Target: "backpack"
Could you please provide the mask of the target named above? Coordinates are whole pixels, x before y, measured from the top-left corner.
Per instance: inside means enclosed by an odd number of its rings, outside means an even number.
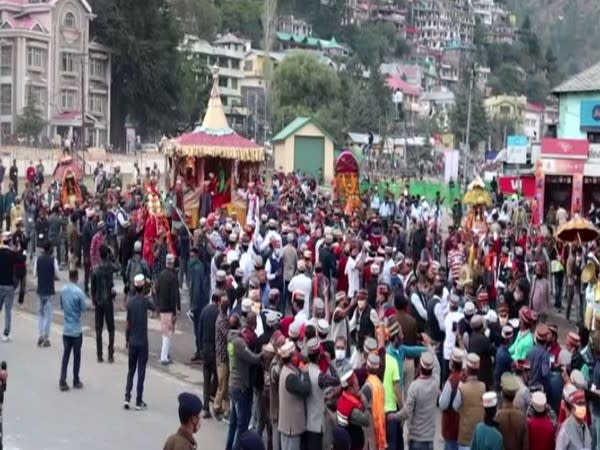
[[[145,270],[144,263],[143,259],[135,257],[130,260],[128,270],[128,283],[130,287],[134,287],[134,279],[136,275],[141,274],[147,277],[147,270]]]

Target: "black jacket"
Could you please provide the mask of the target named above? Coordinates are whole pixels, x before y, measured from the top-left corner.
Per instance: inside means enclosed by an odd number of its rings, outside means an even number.
[[[215,341],[216,331],[216,322],[219,312],[219,308],[213,301],[202,309],[199,321],[199,334],[204,361],[211,361],[216,359],[216,345]]]
[[[336,258],[330,248],[323,245],[319,250],[319,261],[321,262],[323,270],[323,274],[329,279],[337,277],[337,263]]]
[[[180,304],[178,278],[177,274],[173,269],[167,268],[160,273],[156,282],[156,288],[159,312],[164,313],[170,312],[176,314],[178,305]]]

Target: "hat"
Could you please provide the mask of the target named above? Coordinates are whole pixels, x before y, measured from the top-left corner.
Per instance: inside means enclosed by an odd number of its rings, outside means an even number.
[[[238,238],[238,235],[235,233],[231,233],[229,237],[229,241],[230,243],[234,243],[237,242]]]
[[[86,216],[87,218],[91,218],[95,216],[96,212],[95,213],[95,209],[91,208],[87,208],[89,209],[86,209]]]
[[[241,434],[238,440],[240,450],[266,450],[261,436],[255,431],[248,430]]]
[[[325,309],[325,304],[322,298],[316,297],[313,300],[313,307],[318,310],[322,310]]]
[[[368,352],[372,352],[376,350],[377,350],[377,342],[374,338],[370,337],[367,337],[363,343],[363,347],[364,351]]]
[[[459,304],[460,299],[459,298],[456,294],[450,294],[449,299],[450,304],[453,306],[458,306]]]
[[[368,291],[365,289],[359,289],[357,293],[357,298],[359,299],[366,300],[368,297]]]
[[[549,331],[547,325],[543,324],[539,324],[536,326],[535,333],[535,338],[542,341],[545,341],[549,333]]]
[[[179,411],[179,415],[181,419],[185,422],[191,417],[199,415],[201,412],[203,407],[202,402],[198,396],[194,394],[185,392],[178,395]]]
[[[423,369],[429,370],[433,369],[434,361],[434,356],[428,351],[421,353],[420,362],[420,364]]]
[[[454,348],[452,351],[451,356],[451,360],[454,362],[458,363],[462,363],[465,357],[465,351],[459,348]]]
[[[142,243],[140,241],[136,241],[134,244],[134,252],[138,253],[141,252],[142,248]]]
[[[379,265],[374,263],[370,267],[371,274],[376,275],[377,275],[380,273],[380,269]]]
[[[483,405],[484,408],[493,408],[497,406],[498,404],[498,396],[499,395],[494,392],[486,392],[481,398]]]
[[[531,395],[531,404],[535,412],[542,413],[546,411],[547,400],[546,396],[543,392],[539,391],[535,392]]]
[[[305,250],[303,253],[303,258],[306,259],[312,259],[312,252],[309,250]]]
[[[248,282],[249,288],[254,289],[255,289],[259,288],[260,284],[260,282],[257,277],[253,276],[249,278]]]
[[[142,274],[136,274],[134,278],[134,285],[138,287],[144,286],[145,282],[145,276]]]
[[[325,236],[325,241],[327,244],[331,244],[333,241],[333,234],[331,233],[327,233]]]
[[[549,332],[556,334],[558,334],[558,326],[555,324],[549,324],[548,326]]]
[[[262,268],[264,264],[263,260],[261,256],[257,255],[254,259],[254,267],[257,269]]]
[[[502,391],[508,394],[513,394],[517,392],[519,388],[519,384],[517,376],[516,376],[509,372],[505,372],[501,377],[501,383]]]
[[[587,388],[587,384],[586,380],[584,376],[580,370],[576,369],[571,372],[570,376],[570,380],[573,385],[579,389],[585,389]]]
[[[291,338],[299,338],[301,325],[299,321],[294,321],[289,327],[288,332],[288,336]]]
[[[175,255],[174,255],[170,253],[166,255],[166,264],[171,265],[169,264],[174,264],[175,260]]]
[[[562,394],[563,398],[566,402],[571,403],[571,397],[577,390],[577,388],[572,384],[566,384],[563,389]]]
[[[277,221],[274,219],[272,218],[268,220],[268,226],[273,227],[277,227]]]
[[[531,311],[528,307],[524,306],[519,311],[519,318],[525,322],[526,323],[531,323],[533,320],[533,315]]]
[[[324,319],[319,319],[317,322],[317,332],[324,335],[328,333],[329,331],[330,326],[328,321]]]
[[[571,365],[572,357],[572,353],[568,350],[564,348],[559,352],[559,354],[557,360],[557,364],[566,366],[570,366]]]
[[[574,346],[579,346],[580,344],[580,337],[577,333],[573,332],[569,332],[567,336],[567,345]]]
[[[585,392],[582,390],[576,390],[576,391],[572,393],[569,397],[569,402],[574,405],[578,405],[585,404]]]
[[[346,297],[346,293],[342,291],[338,291],[335,295],[335,299],[336,303],[341,300],[345,299]]]
[[[305,301],[305,296],[304,292],[300,291],[296,291],[292,292],[292,301],[303,302]]]
[[[253,302],[250,298],[244,298],[241,303],[241,309],[243,313],[247,313],[251,311],[252,310]]]
[[[297,270],[301,272],[304,272],[306,269],[306,264],[304,260],[303,259],[299,259],[297,263]]]
[[[280,320],[282,316],[280,312],[272,310],[265,310],[265,318],[267,326],[272,327],[276,325]]]
[[[288,340],[279,348],[279,353],[282,358],[286,358],[290,357],[293,353],[295,349],[295,347],[294,343]]]
[[[469,353],[467,356],[467,367],[473,369],[479,369],[480,365],[480,358],[477,354],[473,353]]]
[[[269,298],[277,297],[280,296],[280,292],[279,289],[275,288],[273,288],[269,290]]]
[[[470,324],[472,328],[474,328],[478,329],[483,327],[483,317],[480,315],[477,314],[473,315],[470,321]]]
[[[243,277],[244,275],[244,270],[241,268],[239,267],[235,270],[234,275],[234,276],[239,277]]]
[[[504,304],[499,305],[497,309],[497,311],[498,315],[503,314],[507,314],[509,313],[509,309],[507,304],[503,303]]]
[[[485,318],[486,323],[491,324],[491,323],[495,323],[498,321],[498,317],[497,313],[493,310],[490,309],[486,315]]]
[[[217,280],[218,281],[225,281],[225,278],[227,278],[227,273],[223,270],[217,270],[217,276],[216,274]]]
[[[508,325],[506,325],[502,327],[501,333],[502,337],[506,339],[510,339],[513,337],[514,331],[512,327]]]
[[[367,366],[370,368],[374,369],[378,369],[380,365],[380,358],[377,354],[373,353],[372,353],[368,355],[367,360]]]
[[[483,290],[477,294],[477,301],[480,302],[487,302],[489,301],[489,297],[487,292]]]
[[[475,314],[475,306],[473,302],[469,301],[467,301],[464,306],[464,314],[467,315],[471,315]]]
[[[340,378],[341,386],[344,387],[348,387],[352,378],[355,372],[351,369],[342,374]]]
[[[306,349],[309,354],[315,354],[319,352],[320,350],[320,343],[318,339],[316,338],[310,338],[306,343]]]

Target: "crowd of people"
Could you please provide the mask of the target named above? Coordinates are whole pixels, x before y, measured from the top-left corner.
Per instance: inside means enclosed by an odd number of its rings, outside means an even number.
[[[14,201],[0,251],[0,276],[0,307],[5,313],[4,341],[10,341],[12,304],[17,286],[22,304],[28,275],[36,279],[39,302],[39,347],[49,347],[55,296],[66,313],[63,334],[64,355],[59,387],[68,391],[67,368],[73,352],[73,388],[82,388],[79,372],[82,339],[81,313],[94,304],[97,362],[104,362],[103,327],[108,329],[107,361],[114,362],[114,312],[122,293],[127,314],[128,369],[124,407],[146,408],[143,389],[148,353],[148,314],[159,314],[162,338],[160,363],[171,364],[171,340],[181,308],[187,304],[194,326],[196,351],[191,362],[203,365],[203,401],[187,394],[180,399],[181,436],[169,440],[164,449],[190,449],[201,418],[229,421],[225,450],[276,449],[400,450],[407,444],[410,450],[433,449],[441,435],[446,449],[494,450],[499,449],[588,449],[600,447],[600,334],[594,309],[588,315],[599,267],[595,245],[563,244],[554,237],[551,223],[538,228],[514,226],[505,207],[484,212],[488,231],[479,235],[459,224],[447,228],[445,214],[463,216],[455,204],[448,213],[439,197],[431,202],[404,193],[397,199],[389,192],[366,192],[362,208],[350,215],[311,179],[276,173],[268,188],[262,178],[245,186],[249,213],[242,224],[236,214],[218,209],[200,218],[194,231],[187,227],[181,210],[168,205],[176,193],[164,194],[164,213],[169,225],[159,229],[154,242],[143,239],[148,197],[159,191],[151,169],[124,190],[118,171],[108,178],[100,167],[95,179],[96,195],[82,188],[83,202],[67,206],[31,182]],[[567,319],[578,301],[578,329],[559,330],[552,317],[561,311],[563,298],[567,301]],[[69,282],[56,294],[54,282],[61,270],[68,269]],[[594,270],[584,287],[581,275],[587,264]],[[116,292],[114,277],[123,279],[124,292]],[[83,290],[78,285],[79,267],[84,271]],[[27,258],[34,260],[33,273],[27,273]],[[135,373],[137,380],[135,403],[131,397]]]

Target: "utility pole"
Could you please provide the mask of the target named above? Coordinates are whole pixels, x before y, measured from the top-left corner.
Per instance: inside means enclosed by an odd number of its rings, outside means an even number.
[[[85,161],[85,147],[86,143],[85,122],[85,54],[81,53],[80,57],[81,77],[81,130],[80,141],[83,172],[84,177],[86,172]]]
[[[464,168],[464,174],[465,190],[469,183],[468,178],[469,160],[471,155],[470,140],[471,125],[472,107],[472,95],[474,87],[475,71],[475,64],[473,63],[470,69],[469,74],[470,78],[469,83],[468,99],[467,120],[464,146],[466,155],[465,159]]]

